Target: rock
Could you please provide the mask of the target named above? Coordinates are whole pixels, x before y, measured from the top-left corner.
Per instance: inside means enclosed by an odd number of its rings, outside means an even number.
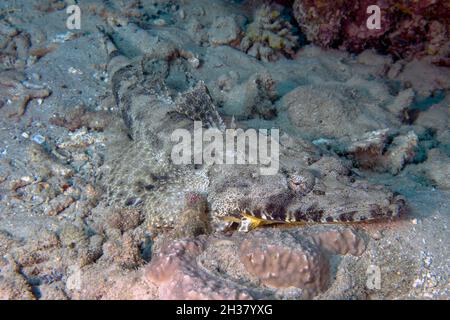
[[[212,25],[208,31],[209,42],[214,45],[223,45],[235,43],[239,40],[240,33],[240,29],[234,17],[230,16],[223,16],[215,19],[214,20]]]
[[[36,300],[32,292],[31,287],[24,277],[20,272],[19,267],[15,262],[9,259],[2,257],[0,263],[0,267],[2,271],[0,275],[0,300]]]
[[[419,141],[417,134],[413,131],[403,134],[395,133],[388,129],[368,132],[359,137],[351,138],[344,137],[335,141],[327,142],[339,153],[345,155],[351,159],[355,165],[361,168],[378,171],[388,171],[393,174],[397,174],[403,169],[406,164],[411,163],[415,159]]]
[[[438,149],[435,148],[428,151],[427,157],[429,158],[420,166],[425,172],[425,174],[434,184],[440,188],[446,189],[450,189],[450,157]]]
[[[396,80],[409,84],[414,91],[421,97],[427,97],[437,90],[444,90],[450,88],[450,77],[445,68],[442,68],[429,63],[429,61],[423,59],[421,60],[415,59],[406,64],[402,70],[395,79]]]
[[[103,245],[102,251],[106,259],[115,263],[122,268],[129,270],[135,269],[144,263],[140,253],[139,240],[132,232],[125,232],[120,238],[116,239],[110,239],[106,242]]]
[[[92,300],[96,299],[111,300],[154,300],[158,298],[157,289],[154,285],[145,281],[143,275],[143,270],[126,270],[114,264],[97,263],[81,270],[80,282],[81,286],[80,290],[74,290],[70,291],[72,299],[85,299]]]
[[[195,42],[200,45],[208,42],[208,33],[203,24],[201,24],[196,18],[192,18],[187,22],[186,27],[186,29],[188,33]]]
[[[384,165],[392,174],[396,174],[401,171],[406,164],[412,162],[415,156],[418,143],[418,138],[414,131],[411,131],[406,134],[395,137],[391,145],[388,150],[384,156]]]
[[[275,82],[269,74],[265,73],[256,73],[249,78],[246,82],[231,88],[227,86],[231,86],[230,82],[236,81],[236,76],[231,75],[223,80],[221,85],[226,87],[229,92],[223,93],[224,97],[224,112],[229,115],[233,115],[242,118],[261,118],[267,120],[275,119],[277,112],[274,103],[278,96],[275,89],[276,85]]]
[[[440,104],[436,104],[431,106],[426,110],[419,113],[416,120],[415,120],[414,124],[422,126],[428,128],[432,128],[438,131],[443,131],[448,130],[450,118],[450,112],[449,108],[446,104],[449,100],[448,98]]]
[[[50,284],[44,284],[40,286],[39,285],[39,290],[40,300],[68,300],[68,297],[64,291],[64,290],[61,285],[61,284],[56,283],[52,283]]]
[[[317,138],[337,138],[345,136],[358,137],[365,132],[387,128],[397,122],[397,121],[383,111],[380,107],[375,104],[366,102],[358,93],[344,86],[340,86],[336,88],[326,86],[309,85],[305,86],[300,86],[282,97],[282,108],[287,111],[291,121],[300,131]]]
[[[400,92],[394,100],[394,101],[386,106],[389,111],[391,112],[404,122],[410,120],[407,112],[409,107],[410,107],[414,100],[415,96],[414,90],[410,88]]]

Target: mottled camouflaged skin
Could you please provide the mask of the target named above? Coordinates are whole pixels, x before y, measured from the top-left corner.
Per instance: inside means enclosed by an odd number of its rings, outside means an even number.
[[[238,217],[243,213],[269,222],[290,223],[298,222],[312,223],[359,222],[399,216],[405,209],[405,200],[380,186],[375,186],[361,180],[355,180],[349,176],[338,175],[334,172],[318,171],[314,169],[314,185],[301,191],[294,189],[291,183],[293,176],[305,174],[297,171],[281,173],[273,176],[259,176],[257,168],[226,168],[222,171],[214,168],[215,173],[211,177],[211,181],[209,199],[217,216],[233,216]]]
[[[215,166],[209,171],[210,181],[208,199],[212,206],[213,216],[218,217],[239,217],[243,213],[268,222],[285,223],[350,223],[376,220],[397,217],[406,211],[405,200],[383,186],[375,185],[352,175],[350,168],[335,157],[320,155],[317,150],[306,142],[285,136],[280,142],[280,169],[277,175],[269,176],[263,176],[259,174],[259,168],[255,166]]]
[[[177,166],[173,165],[170,158],[171,147],[175,144],[169,140],[174,129],[185,128],[192,131],[194,120],[201,120],[220,128],[223,124],[205,87],[201,83],[178,98],[170,93],[178,90],[166,85],[164,80],[174,76],[170,72],[189,74],[189,66],[173,52],[169,56],[148,58],[145,64],[151,67],[145,72],[142,61],[131,65],[116,50],[111,50],[112,86],[116,100],[128,129],[131,140],[111,146],[106,165],[107,170],[102,179],[106,189],[109,202],[116,205],[142,208],[146,215],[148,224],[154,227],[172,227],[183,208],[184,195],[188,192],[207,193],[211,217],[216,221],[228,216],[240,217],[242,212],[263,220],[282,223],[303,222],[325,223],[366,221],[398,216],[405,210],[405,202],[400,196],[396,196],[385,187],[373,185],[359,178],[352,176],[350,170],[335,157],[324,157],[309,143],[283,135],[281,140],[280,169],[277,175],[269,176],[260,176],[259,167],[252,165],[215,165],[211,167]]]
[[[172,132],[177,129],[192,129],[193,121],[176,110],[178,105],[174,100],[183,99],[169,96],[170,89],[164,82],[165,78],[186,72],[189,67],[183,59],[177,57],[169,64],[167,57],[147,57],[132,63],[120,55],[112,43],[107,39],[111,61],[108,68],[112,78],[111,83],[114,96],[127,128],[128,138],[112,142],[108,146],[108,152],[105,162],[104,171],[100,179],[106,190],[106,197],[110,205],[141,208],[145,213],[147,223],[154,227],[172,227],[183,208],[185,192],[206,193],[209,182],[205,168],[195,168],[191,166],[175,166],[170,159],[171,149],[174,144],[170,140]],[[169,55],[177,56],[173,51]]]
[[[185,168],[170,165],[169,159],[166,154],[150,147],[147,143],[139,142],[131,142],[129,147],[124,151],[122,156],[117,152],[117,159],[113,161],[108,174],[104,177],[104,183],[107,190],[107,197],[111,204],[123,207],[132,207],[141,208],[145,213],[147,222],[154,227],[170,227],[174,225],[178,215],[184,208],[184,196],[186,192],[206,193],[208,184],[208,178],[206,173],[203,169]]]

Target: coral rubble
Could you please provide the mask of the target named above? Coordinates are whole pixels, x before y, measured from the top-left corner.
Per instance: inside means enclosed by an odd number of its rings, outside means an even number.
[[[298,47],[297,38],[292,32],[292,25],[282,17],[280,12],[272,8],[268,5],[264,5],[256,10],[253,21],[248,25],[240,45],[241,49],[251,55],[263,61],[272,61],[277,59],[281,56],[293,56],[295,52],[295,48]]]

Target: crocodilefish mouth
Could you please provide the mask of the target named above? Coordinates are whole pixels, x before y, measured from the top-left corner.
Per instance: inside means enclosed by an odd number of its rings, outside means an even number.
[[[274,221],[267,219],[259,218],[254,215],[250,210],[243,210],[237,214],[225,216],[220,218],[219,230],[223,231],[232,230],[236,230],[239,232],[248,232],[259,227],[266,225],[284,224],[288,222],[282,221]]]

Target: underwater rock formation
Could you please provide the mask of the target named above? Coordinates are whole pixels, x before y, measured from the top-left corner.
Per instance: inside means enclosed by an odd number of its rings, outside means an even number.
[[[268,73],[255,73],[244,83],[237,85],[235,84],[237,76],[236,74],[226,75],[219,79],[217,84],[220,90],[217,94],[217,98],[222,102],[223,108],[223,112],[238,119],[244,119],[261,118],[267,120],[271,120],[276,117],[277,111],[274,103],[278,96],[276,90],[276,83]]]
[[[446,154],[438,149],[430,149],[427,155],[428,159],[419,167],[424,171],[426,176],[431,180],[433,184],[443,189],[450,189],[450,157]]]
[[[397,133],[389,129],[382,129],[365,133],[359,137],[351,138],[346,137],[333,141],[330,140],[326,142],[331,144],[335,151],[347,157],[353,161],[354,165],[360,168],[381,171],[388,171],[395,175],[399,173],[407,163],[412,163],[418,150],[419,139],[417,135],[413,130],[406,133]]]
[[[326,47],[337,47],[354,52],[360,52],[367,48],[376,48],[383,52],[389,52],[397,58],[409,58],[430,55],[434,57],[434,62],[441,65],[449,65],[449,53],[448,49],[449,39],[447,27],[449,23],[450,10],[443,0],[433,1],[398,1],[390,0],[370,1],[366,0],[350,1],[304,0],[296,0],[293,5],[294,16],[309,40],[316,44]],[[378,5],[381,10],[381,28],[372,30],[366,28],[366,22],[370,15],[366,11],[369,5]]]
[[[291,91],[282,98],[282,108],[288,112],[291,122],[303,132],[315,138],[336,138],[346,136],[359,136],[365,132],[380,129],[388,128],[392,126],[397,126],[400,122],[397,118],[379,106],[376,99],[367,99],[366,95],[363,91],[349,85],[341,84],[335,85],[313,85],[301,86]],[[358,126],[353,125],[358,122]]]
[[[241,30],[234,17],[225,16],[223,17],[219,17],[215,19],[211,27],[208,31],[208,38],[210,43],[214,45],[221,45],[237,43],[240,39]]]

